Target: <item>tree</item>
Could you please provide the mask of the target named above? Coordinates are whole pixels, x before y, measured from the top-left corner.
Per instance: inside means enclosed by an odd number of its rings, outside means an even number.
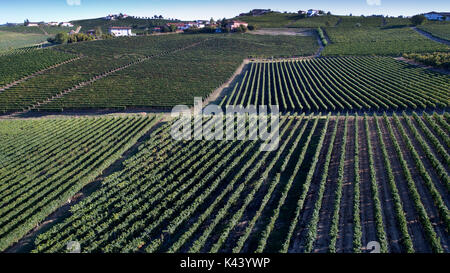
[[[254,25],[253,25],[248,25],[247,29],[248,27],[248,30],[252,31],[257,29],[256,28]]]
[[[64,32],[59,32],[61,33],[56,34],[55,39],[54,38],[55,43],[62,44],[67,43],[68,39],[69,39],[69,35],[68,34]]]
[[[24,22],[24,26],[28,26],[29,24],[29,19],[26,19]]]
[[[214,24],[215,22],[213,18],[211,16],[210,23],[210,24]]]
[[[227,22],[226,18],[223,18],[221,21],[221,26],[222,28],[226,28]]]
[[[163,16],[161,15],[159,15],[159,19],[163,19]]]
[[[426,19],[427,18],[423,15],[414,15],[410,20],[413,25],[415,26],[423,24],[423,23]]]
[[[171,25],[169,26],[170,32],[176,32],[177,30],[177,26],[175,25]]]
[[[171,31],[169,27],[167,26],[163,26],[161,30],[161,32],[170,32]]]

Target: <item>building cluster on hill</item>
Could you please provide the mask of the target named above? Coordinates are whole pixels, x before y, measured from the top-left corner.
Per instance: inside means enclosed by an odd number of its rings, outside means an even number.
[[[130,17],[129,15],[120,13],[121,14],[110,14],[104,17],[103,18],[103,19],[108,20],[115,20],[124,19]]]
[[[273,11],[270,9],[254,9],[246,13],[242,13],[238,15],[241,16],[259,16],[264,15],[270,13],[281,13],[277,11]],[[306,11],[302,10],[299,10],[298,13],[300,15],[304,15],[308,17],[318,16],[326,14],[322,10],[310,9]]]
[[[303,15],[307,17],[311,17],[325,15],[325,12],[321,10],[311,9],[310,9],[306,11],[302,10],[300,10],[297,12],[299,15]]]
[[[273,12],[270,10],[272,9],[254,9],[249,12],[247,13],[242,13],[238,16],[259,16],[269,13]]]
[[[169,22],[163,26],[159,26],[152,28],[151,32],[202,32],[207,33],[236,32],[245,32],[249,28],[249,24],[245,22],[237,20],[225,20],[214,22],[216,21],[212,20],[198,20],[190,22]]]
[[[450,21],[450,12],[435,12],[433,11],[425,14],[422,14],[428,19],[426,20],[439,21]]]
[[[74,25],[72,23],[68,22],[31,22],[29,20],[25,20],[24,25],[25,26],[32,27],[47,26],[51,26],[68,27],[74,27]]]

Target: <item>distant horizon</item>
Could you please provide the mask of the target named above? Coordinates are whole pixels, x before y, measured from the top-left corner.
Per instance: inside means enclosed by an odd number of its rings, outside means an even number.
[[[225,3],[218,3],[202,0],[194,0],[190,1],[174,0],[169,3],[158,0],[74,0],[19,0],[2,3],[2,12],[0,20],[0,24],[12,23],[21,24],[27,19],[32,22],[72,21],[105,17],[106,15],[122,13],[138,17],[152,17],[156,15],[161,15],[165,18],[173,18],[185,21],[200,19],[205,20],[227,18],[232,18],[253,9],[270,9],[274,11],[295,13],[299,10],[318,9],[326,12],[330,11],[334,15],[345,16],[351,14],[355,16],[365,15],[363,16],[380,15],[397,17],[401,15],[407,17],[417,14],[432,12],[450,12],[450,1],[434,0],[425,1],[415,0],[343,0],[339,1],[327,0],[306,0],[299,3],[293,0],[280,0],[276,2],[265,0],[252,0],[246,1],[230,0]]]
[[[38,23],[42,22],[46,23],[51,22],[72,22],[77,21],[97,19],[101,19],[109,15],[118,15],[121,13],[128,16],[137,18],[138,19],[150,17],[149,18],[154,20],[153,16],[139,16],[131,14],[124,12],[120,12],[118,13],[109,13],[102,16],[93,17],[89,18],[84,18],[64,20],[52,20],[48,21],[40,20],[28,20],[31,22]],[[363,16],[368,17],[386,15],[381,14],[350,14],[352,13],[346,14],[335,14],[331,12],[331,15],[336,16],[353,16],[358,17]],[[165,17],[163,14],[163,19],[173,19],[183,21],[207,20],[210,20],[210,18],[198,18],[184,19],[169,17]],[[12,24],[23,24],[27,18],[20,22],[12,22],[0,23],[1,25]],[[400,15],[405,18],[409,18],[415,15]],[[229,19],[240,16],[238,14],[232,17],[226,17],[224,18]],[[420,14],[425,14],[431,12],[437,12],[435,11],[428,11],[430,12],[417,13]],[[289,14],[297,13],[298,12],[288,11]],[[218,18],[213,18],[214,20],[223,19],[224,17]],[[280,11],[272,10],[274,12],[285,13]],[[250,12],[248,11],[242,12],[239,14]],[[387,16],[391,17],[391,15],[387,15]],[[399,17],[397,16],[392,16],[393,17]],[[327,12],[329,11],[324,11]]]

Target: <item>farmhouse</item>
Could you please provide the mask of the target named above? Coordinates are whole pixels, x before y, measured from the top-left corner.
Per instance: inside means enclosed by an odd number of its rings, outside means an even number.
[[[60,24],[57,22],[50,22],[48,23],[47,24],[47,25],[52,26],[57,26]]]
[[[232,30],[238,28],[242,25],[246,27],[248,27],[248,23],[240,21],[234,20],[230,22],[226,25],[226,26]]]
[[[428,19],[426,20],[441,21],[450,21],[450,12],[430,12],[423,15]]]
[[[122,36],[133,36],[132,29],[131,27],[110,27],[109,30],[109,34],[111,34],[117,37]]]

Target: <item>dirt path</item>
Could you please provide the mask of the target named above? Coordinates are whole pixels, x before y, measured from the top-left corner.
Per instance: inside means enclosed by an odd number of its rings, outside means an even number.
[[[42,26],[38,27],[42,30],[45,35],[49,35],[46,31]]]
[[[235,81],[241,73],[246,65],[250,63],[250,59],[244,59],[244,60],[229,79],[219,87],[212,92],[203,102],[204,107],[205,106],[212,102],[218,105],[220,102],[224,97],[224,96],[228,94],[231,88],[229,87],[234,86]]]
[[[318,36],[317,38],[319,46],[319,48],[317,52],[315,53],[314,58],[316,58],[320,57],[321,54],[324,49],[324,46],[320,38]]]
[[[422,30],[415,27],[412,27],[412,29],[416,31],[416,32],[429,39],[446,45],[450,46],[450,41],[445,40],[437,37],[427,32]]]
[[[317,236],[315,244],[312,252],[317,253],[317,252],[324,253],[328,251],[330,241],[329,234],[331,226],[331,221],[334,210],[335,193],[337,184],[338,171],[339,161],[340,152],[342,144],[342,139],[344,128],[344,119],[345,118],[341,117],[338,124],[338,128],[334,145],[329,168],[328,177],[326,182],[326,186],[322,202],[322,206],[319,215],[319,220],[317,230]]]
[[[396,153],[388,131],[387,126],[384,121],[383,118],[379,118],[379,122],[383,136],[383,140],[389,153],[392,170],[395,178],[395,182],[399,192],[405,214],[406,219],[409,233],[411,237],[415,251],[418,252],[431,252],[430,246],[426,239],[425,234],[423,227],[420,222],[418,215],[415,209],[414,204],[409,194],[409,190],[406,182],[404,176],[402,168],[400,164],[399,159]],[[381,154],[378,155],[382,158]]]
[[[341,205],[340,209],[339,226],[338,230],[339,230],[336,246],[337,252],[353,253],[353,213],[354,191],[354,180],[355,176],[354,167],[354,158],[355,138],[354,134],[355,128],[355,118],[349,118],[348,123],[348,133],[346,141],[346,145],[344,169],[343,184]]]

